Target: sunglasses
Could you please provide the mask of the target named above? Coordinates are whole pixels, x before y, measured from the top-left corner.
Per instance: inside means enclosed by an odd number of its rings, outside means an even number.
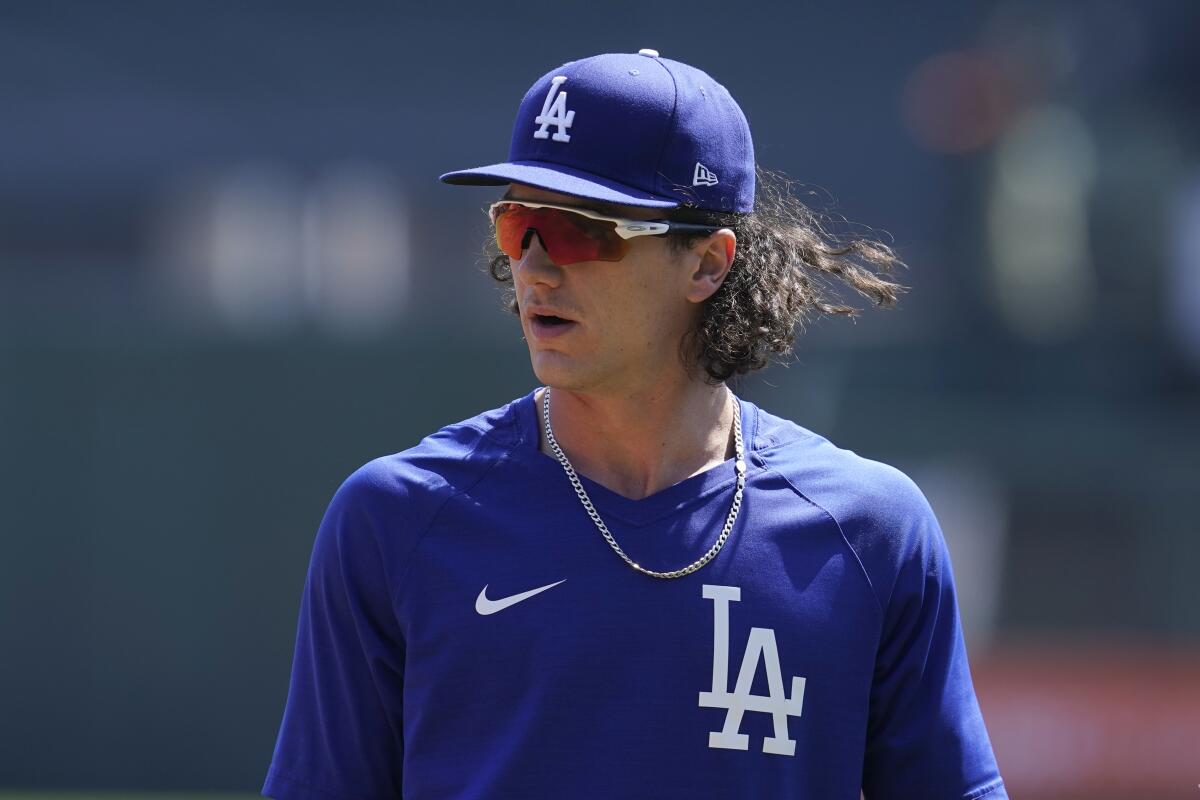
[[[625,258],[633,237],[663,235],[673,231],[716,232],[720,226],[662,220],[648,221],[607,216],[584,208],[526,201],[502,200],[491,205],[489,211],[498,246],[510,259],[519,260],[527,248],[532,233],[536,232],[550,260],[559,266],[588,261],[619,261]]]

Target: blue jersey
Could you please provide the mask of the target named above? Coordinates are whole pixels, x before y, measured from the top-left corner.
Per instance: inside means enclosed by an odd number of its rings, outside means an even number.
[[[646,577],[623,563],[596,529],[556,459],[541,453],[533,393],[502,408],[445,428],[407,451],[373,461],[355,472],[336,493],[319,528],[302,600],[290,692],[263,794],[281,800],[465,800],[479,798],[801,798],[808,800],[899,798],[1006,798],[970,679],[948,554],[932,511],[916,486],[899,471],[841,449],[800,427],[741,401],[748,471],[745,496],[735,527],[716,559],[696,572],[674,581]],[[692,563],[713,544],[729,512],[736,477],[733,460],[637,501],[580,478],[603,520],[631,559],[652,570],[667,571]]]

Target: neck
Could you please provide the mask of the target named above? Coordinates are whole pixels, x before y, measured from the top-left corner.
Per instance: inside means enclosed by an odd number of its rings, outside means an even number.
[[[551,423],[555,438],[577,472],[621,495],[635,499],[643,498],[709,469],[733,455],[733,417],[737,406],[727,388],[688,381],[673,387],[660,384],[639,391],[610,395],[555,389],[551,392]],[[542,452],[553,455],[543,428],[542,405],[544,389],[536,394]]]

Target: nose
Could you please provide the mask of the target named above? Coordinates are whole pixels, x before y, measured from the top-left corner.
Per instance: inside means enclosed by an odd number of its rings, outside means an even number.
[[[531,285],[540,283],[557,287],[561,282],[563,269],[553,263],[545,251],[539,234],[532,228],[526,231],[526,246],[522,256],[519,260],[512,261],[511,268],[514,280],[524,285]]]

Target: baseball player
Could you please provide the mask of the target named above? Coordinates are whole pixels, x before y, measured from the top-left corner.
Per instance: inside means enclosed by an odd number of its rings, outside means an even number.
[[[263,794],[281,800],[431,800],[493,798],[799,798],[807,800],[1006,798],[970,678],[947,549],[932,511],[916,486],[895,468],[867,460],[736,396],[725,382],[787,352],[803,316],[848,312],[824,287],[836,279],[883,305],[899,290],[885,275],[897,258],[886,246],[865,240],[834,241],[776,181],[758,180],[748,122],[726,89],[700,70],[645,49],[636,54],[605,54],[564,64],[536,81],[520,103],[507,162],[442,175],[447,183],[506,187],[490,209],[498,250],[491,274],[508,285],[540,387],[500,408],[438,431],[407,451],[368,462],[338,489],[319,528],[303,597],[288,701]]]

